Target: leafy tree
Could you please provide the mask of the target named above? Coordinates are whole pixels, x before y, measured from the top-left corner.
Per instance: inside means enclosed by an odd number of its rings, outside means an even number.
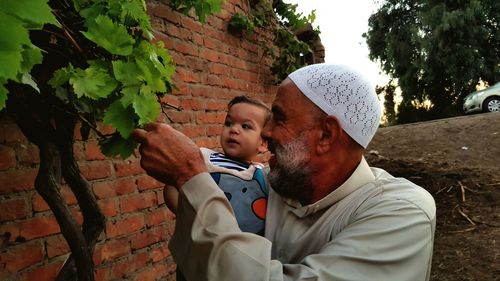
[[[104,227],[105,219],[98,206],[88,183],[81,173],[73,155],[74,131],[76,124],[81,122],[81,134],[86,140],[92,128],[100,138],[101,149],[109,156],[120,155],[124,159],[131,154],[136,146],[130,136],[133,129],[155,120],[161,110],[158,98],[171,90],[174,67],[170,57],[160,42],[153,43],[152,29],[146,10],[145,0],[42,0],[20,1],[0,0],[0,110],[5,109],[13,118],[28,139],[39,147],[40,164],[34,187],[48,204],[55,216],[72,253],[59,275],[58,280],[94,280],[92,254],[97,239]],[[177,0],[170,3],[184,12],[194,8],[201,21],[205,16],[220,9],[221,0]],[[62,177],[68,185],[77,199],[83,215],[83,225],[78,225],[61,196],[59,189]],[[100,132],[97,125],[100,120],[114,128],[115,132],[109,135]]]
[[[383,70],[396,80],[402,91],[403,100],[399,110],[402,117],[407,110],[426,111],[419,119],[430,119],[456,115],[461,112],[462,99],[482,81],[491,85],[500,79],[500,2],[496,0],[451,0],[445,1],[415,0],[388,0],[383,2],[378,11],[369,18],[369,30],[364,35],[370,50],[370,59],[380,61]],[[428,111],[416,106],[428,99],[433,105]],[[410,121],[411,113],[405,118],[399,118],[398,122]]]

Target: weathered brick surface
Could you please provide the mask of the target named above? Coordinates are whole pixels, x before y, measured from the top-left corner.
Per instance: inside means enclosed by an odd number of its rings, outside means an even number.
[[[193,11],[186,16],[169,8],[164,1],[148,1],[148,8],[154,29],[155,40],[163,42],[176,66],[176,72],[173,78],[176,87],[173,92],[161,98],[165,113],[159,116],[159,120],[169,123],[195,141],[197,145],[214,149],[220,149],[219,139],[228,101],[238,95],[248,95],[270,103],[276,90],[270,70],[272,60],[265,52],[266,48],[272,48],[273,33],[259,28],[251,35],[236,37],[227,32],[228,21],[235,12],[248,13],[248,2],[240,0],[226,0],[219,14],[208,17],[205,24],[198,23]],[[167,245],[175,226],[175,215],[165,207],[163,195],[163,184],[148,176],[140,166],[140,160],[137,153],[126,160],[105,157],[99,149],[97,135],[91,132],[87,141],[83,141],[79,124],[74,129],[75,140],[73,153],[84,177],[89,181],[91,189],[101,210],[106,217],[105,229],[98,239],[93,258],[96,266],[95,273],[96,280],[161,280],[174,281],[176,267]],[[68,246],[52,213],[47,204],[33,187],[40,161],[37,146],[29,142],[12,119],[3,114],[0,118],[0,280],[54,280],[69,251]],[[82,223],[82,215],[75,197],[69,188],[62,183],[61,194],[78,222]],[[97,128],[104,134],[114,133],[113,127],[100,123]]]

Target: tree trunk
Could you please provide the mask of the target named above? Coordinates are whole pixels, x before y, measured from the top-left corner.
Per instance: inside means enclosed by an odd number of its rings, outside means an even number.
[[[92,254],[96,241],[103,229],[105,220],[90,189],[90,185],[82,176],[73,155],[73,132],[75,123],[74,117],[67,113],[58,110],[52,107],[45,107],[47,103],[43,98],[43,94],[34,93],[25,87],[9,84],[11,94],[8,101],[7,108],[22,131],[28,139],[39,147],[40,159],[39,170],[35,182],[35,188],[47,203],[52,211],[71,250],[70,258],[61,271],[57,280],[72,281],[70,280],[94,281],[94,269]],[[84,218],[83,230],[72,215],[60,192],[61,175],[63,177],[75,195]]]

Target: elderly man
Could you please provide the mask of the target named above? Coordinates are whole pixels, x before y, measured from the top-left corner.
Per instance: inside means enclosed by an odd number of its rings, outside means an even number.
[[[369,167],[363,156],[363,152],[375,133],[379,122],[381,109],[374,90],[360,73],[346,66],[323,64],[317,64],[302,68],[292,73],[281,85],[272,106],[272,118],[261,133],[268,141],[272,156],[269,162],[271,168],[268,177],[271,187],[266,218],[265,238],[240,231],[229,204],[223,194],[207,172],[198,148],[185,136],[165,124],[153,124],[134,132],[135,139],[141,143],[142,166],[152,176],[179,189],[180,195],[175,232],[170,243],[172,255],[188,280],[213,280],[217,281],[264,280],[429,280],[435,224],[435,204],[430,194],[418,186],[402,178],[395,178],[381,169]]]

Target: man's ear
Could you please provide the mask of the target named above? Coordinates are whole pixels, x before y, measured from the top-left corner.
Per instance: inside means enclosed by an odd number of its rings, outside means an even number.
[[[342,130],[339,120],[334,116],[329,115],[324,117],[321,123],[321,128],[320,137],[317,146],[317,153],[321,154],[325,153],[331,150],[334,144],[339,140]]]

